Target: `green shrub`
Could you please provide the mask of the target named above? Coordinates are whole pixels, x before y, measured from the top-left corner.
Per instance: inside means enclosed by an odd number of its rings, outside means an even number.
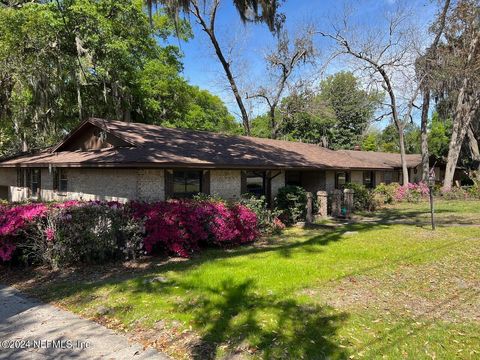
[[[464,189],[460,187],[452,187],[450,191],[444,192],[441,193],[441,196],[446,200],[465,200],[469,197],[469,193]]]
[[[354,211],[374,211],[377,207],[377,201],[372,190],[368,189],[363,185],[354,183],[349,183],[345,185],[345,188],[354,190],[353,198],[354,202]]]
[[[281,220],[287,224],[293,224],[306,219],[307,192],[302,187],[296,186],[286,186],[279,189],[278,193],[275,199],[275,205],[278,210],[282,212]]]
[[[374,189],[374,195],[377,201],[384,204],[391,204],[395,202],[395,195],[397,191],[400,186],[400,184],[396,183],[387,184],[381,183]]]
[[[468,188],[467,189],[468,196],[473,199],[480,199],[480,186],[476,185],[474,185]]]
[[[259,230],[264,234],[276,234],[281,232],[285,227],[284,223],[278,218],[282,213],[278,210],[273,210],[269,209],[266,200],[265,196],[258,197],[254,196],[249,196],[248,194],[244,194],[239,202],[251,210],[256,214]]]

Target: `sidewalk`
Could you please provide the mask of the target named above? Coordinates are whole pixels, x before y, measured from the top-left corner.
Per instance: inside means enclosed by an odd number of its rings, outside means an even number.
[[[153,349],[144,350],[140,344],[129,343],[126,337],[104,327],[92,321],[87,320],[73,314],[50,305],[41,303],[26,297],[13,288],[0,285],[0,359],[154,359],[167,360],[168,358]]]

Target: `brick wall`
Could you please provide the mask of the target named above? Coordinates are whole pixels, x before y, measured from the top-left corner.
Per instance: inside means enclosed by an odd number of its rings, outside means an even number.
[[[137,199],[137,169],[86,169],[67,169],[68,187],[68,198],[87,200],[100,200],[125,202],[131,199]]]
[[[15,168],[0,168],[0,186],[7,186],[8,200],[11,201],[21,201],[25,199],[27,194],[27,189],[24,187],[16,187],[17,179],[17,173]]]
[[[137,196],[139,200],[150,201],[160,201],[165,200],[165,184],[164,169],[139,169],[137,172]]]
[[[235,200],[240,198],[241,190],[241,170],[210,170],[210,194],[219,196],[224,199],[229,200]]]

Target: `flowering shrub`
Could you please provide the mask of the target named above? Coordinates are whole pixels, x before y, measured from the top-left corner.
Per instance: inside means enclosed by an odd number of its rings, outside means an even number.
[[[0,206],[0,259],[4,261],[10,260],[17,246],[17,239],[22,232],[26,231],[28,227],[32,225],[34,221],[43,216],[47,212],[47,207],[43,204],[26,204],[28,205],[8,206]]]
[[[403,201],[412,202],[419,202],[423,198],[429,195],[429,189],[427,183],[421,182],[417,184],[413,183],[409,183],[406,185],[398,187],[395,192],[394,197],[395,201],[399,202]]]
[[[256,214],[244,206],[239,204],[229,207],[222,201],[203,201],[173,200],[167,202],[149,203],[135,203],[131,205],[134,218],[145,220],[145,234],[144,245],[147,252],[162,250],[184,257],[188,257],[203,245],[228,246],[247,243],[254,241],[258,235]]]
[[[39,203],[35,204],[8,206],[0,206],[0,260],[9,261],[14,255],[27,263],[41,263],[56,267],[67,264],[86,263],[99,263],[111,260],[134,258],[146,250],[150,253],[159,250],[185,257],[189,256],[203,246],[220,246],[225,247],[253,242],[259,235],[257,215],[243,204],[228,205],[222,201],[207,199],[194,201],[188,200],[151,203],[132,203],[124,205],[117,202],[102,202],[98,201],[86,202],[70,201],[48,205]]]

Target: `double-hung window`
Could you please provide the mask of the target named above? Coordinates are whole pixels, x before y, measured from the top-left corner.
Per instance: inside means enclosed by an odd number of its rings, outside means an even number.
[[[254,194],[252,195],[259,196],[266,195],[266,171],[246,171],[246,189],[247,193]]]
[[[58,168],[54,170],[53,177],[54,177],[53,182],[53,190],[59,192],[67,192],[68,190],[68,182],[67,173],[66,169]]]
[[[350,183],[350,173],[348,172],[338,172],[336,173],[335,182],[335,188],[338,189],[343,189],[346,184],[349,183]]]
[[[17,168],[17,187],[24,187],[25,185],[25,169],[21,168]]]
[[[363,185],[367,188],[372,188],[375,186],[374,179],[374,175],[375,175],[374,171],[363,171]]]
[[[190,198],[197,194],[201,192],[202,186],[202,171],[194,171],[186,170],[178,171],[174,170],[173,173],[173,198]]]
[[[40,193],[41,183],[41,172],[39,168],[32,168],[27,170],[27,186],[29,190],[29,196],[35,198],[39,197]]]

